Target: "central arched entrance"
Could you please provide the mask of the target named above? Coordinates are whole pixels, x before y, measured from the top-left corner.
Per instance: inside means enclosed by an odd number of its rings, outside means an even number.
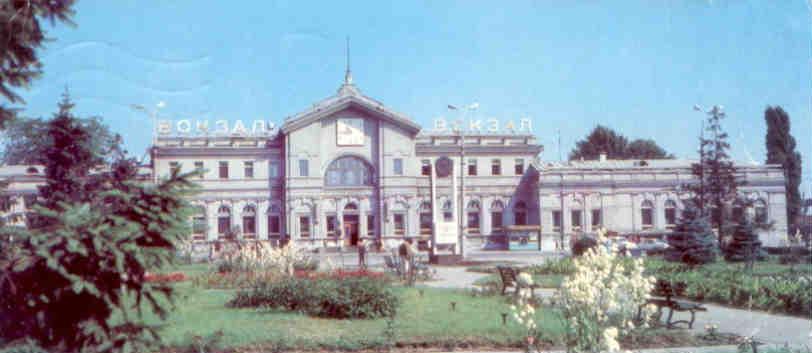
[[[342,220],[343,228],[343,234],[345,245],[350,246],[357,246],[359,241],[360,236],[359,232],[360,230],[359,223],[359,209],[357,204],[353,203],[349,203],[344,207]]]

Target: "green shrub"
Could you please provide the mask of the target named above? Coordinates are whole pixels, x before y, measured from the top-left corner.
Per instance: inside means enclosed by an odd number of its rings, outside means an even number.
[[[399,301],[389,287],[389,283],[385,280],[376,278],[360,277],[337,279],[312,279],[291,277],[276,281],[260,283],[252,288],[238,292],[228,305],[235,308],[254,307],[265,307],[278,308],[290,311],[300,311],[313,316],[342,319],[359,318],[364,319],[371,318],[388,317],[394,315]]]
[[[572,258],[566,257],[564,258],[548,260],[543,263],[539,265],[534,265],[527,269],[527,271],[533,274],[546,275],[554,274],[561,275],[568,275],[573,273],[575,269],[574,264]]]
[[[685,289],[679,295],[696,300],[724,303],[739,307],[749,307],[756,309],[794,314],[808,315],[812,314],[812,283],[810,279],[795,275],[780,275],[760,276],[745,272],[733,267],[722,269],[714,269],[706,267],[694,269],[676,264],[665,264],[655,261],[647,262],[647,270],[661,280],[668,281]]]

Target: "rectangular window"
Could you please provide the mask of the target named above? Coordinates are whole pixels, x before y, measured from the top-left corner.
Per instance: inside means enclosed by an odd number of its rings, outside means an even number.
[[[332,237],[338,236],[337,235],[336,229],[337,227],[336,216],[332,215],[328,215],[327,217],[326,215],[326,226],[327,236]]]
[[[169,163],[170,169],[170,173],[174,174],[175,173],[180,173],[180,163],[176,161],[173,161]]]
[[[602,224],[602,213],[600,209],[594,209],[592,210],[591,211],[591,230],[593,231],[597,231],[600,227]]]
[[[255,235],[256,233],[256,220],[255,216],[244,216],[243,219],[243,232],[245,236],[251,237]]]
[[[36,202],[37,200],[37,195],[24,195],[23,198],[23,204],[26,209],[31,209]]]
[[[10,211],[11,207],[11,197],[9,196],[0,196],[0,212],[6,212]]]
[[[492,233],[501,232],[503,227],[503,221],[502,223],[503,213],[499,211],[495,211],[491,213]]]
[[[298,162],[299,166],[299,176],[304,177],[310,176],[309,175],[309,167],[308,160],[304,159],[300,159]]]
[[[467,224],[468,232],[474,234],[479,234],[480,232],[480,226],[479,213],[477,212],[468,212],[467,217]]]
[[[204,178],[204,163],[201,161],[195,161],[194,164],[195,171],[199,173],[199,178]]]
[[[192,226],[192,230],[193,234],[205,234],[207,226],[206,221],[205,215],[195,215],[193,218]]]
[[[219,178],[224,179],[229,179],[228,161],[220,161],[219,164]]]
[[[553,231],[556,232],[561,232],[562,230],[562,215],[561,211],[552,211],[552,215]]]
[[[271,178],[278,178],[280,175],[280,165],[279,161],[273,160],[275,161],[270,161],[269,166],[269,174]]]
[[[278,235],[280,232],[280,217],[277,215],[270,215],[269,217],[268,215],[269,233],[271,235]]]
[[[641,210],[642,228],[643,229],[649,229],[653,228],[653,210],[650,208],[645,208]]]
[[[666,229],[674,229],[676,225],[676,209],[674,208],[666,208],[665,211]]]
[[[404,235],[405,233],[405,218],[404,214],[398,213],[397,213],[393,215],[394,225],[394,231],[395,235]]]
[[[524,211],[515,211],[514,215],[515,221],[515,225],[525,225],[527,224],[526,217],[526,212]]]
[[[445,222],[449,222],[453,221],[453,214],[451,210],[449,209],[447,209],[443,211],[443,218]]]
[[[245,161],[244,164],[244,177],[247,178],[253,178],[254,176],[254,162],[252,161]]]
[[[430,212],[421,212],[420,215],[420,234],[423,235],[430,235],[432,232],[432,213]]]
[[[421,163],[421,175],[426,176],[430,176],[431,174],[431,161],[429,160],[422,160]]]
[[[400,158],[395,158],[393,161],[393,174],[398,176],[403,175],[403,160]]]
[[[222,236],[229,232],[231,226],[230,223],[230,217],[218,217],[218,234]]]
[[[299,216],[299,221],[300,237],[305,238],[311,237],[310,236],[310,217],[308,216]]]
[[[522,159],[516,159],[515,162],[515,174],[518,175],[523,175],[524,173],[524,160]]]
[[[468,162],[468,175],[471,176],[476,176],[478,171],[477,168],[477,160],[475,159],[469,159]]]
[[[374,236],[375,232],[375,219],[374,215],[367,215],[367,232],[368,236]]]
[[[494,175],[501,175],[501,160],[497,159],[493,159],[491,165],[491,174]]]
[[[571,213],[571,218],[572,230],[577,232],[582,230],[582,211],[580,210],[572,210]]]

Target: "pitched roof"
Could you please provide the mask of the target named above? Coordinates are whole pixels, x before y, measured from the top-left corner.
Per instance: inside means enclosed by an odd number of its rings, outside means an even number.
[[[286,134],[304,127],[314,122],[338,112],[352,107],[369,113],[377,117],[395,124],[416,135],[422,128],[406,115],[396,112],[386,107],[381,103],[361,93],[360,91],[354,84],[345,82],[338,90],[336,94],[314,104],[310,108],[287,119],[281,128],[281,131]]]

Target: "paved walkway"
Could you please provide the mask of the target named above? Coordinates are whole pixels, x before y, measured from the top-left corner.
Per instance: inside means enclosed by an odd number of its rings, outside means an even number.
[[[717,324],[721,332],[728,332],[744,336],[754,336],[758,339],[776,345],[782,345],[786,343],[796,347],[812,347],[812,320],[800,318],[732,308],[714,304],[703,303],[709,310],[703,313],[698,313],[694,325],[693,332],[704,332],[705,324]],[[485,274],[468,272],[462,267],[441,267],[437,266],[437,280],[424,283],[426,286],[444,288],[472,288],[472,284],[477,280],[488,275]],[[546,297],[552,295],[555,291],[551,289],[536,290],[537,294]],[[674,320],[690,319],[690,313],[674,313]]]

